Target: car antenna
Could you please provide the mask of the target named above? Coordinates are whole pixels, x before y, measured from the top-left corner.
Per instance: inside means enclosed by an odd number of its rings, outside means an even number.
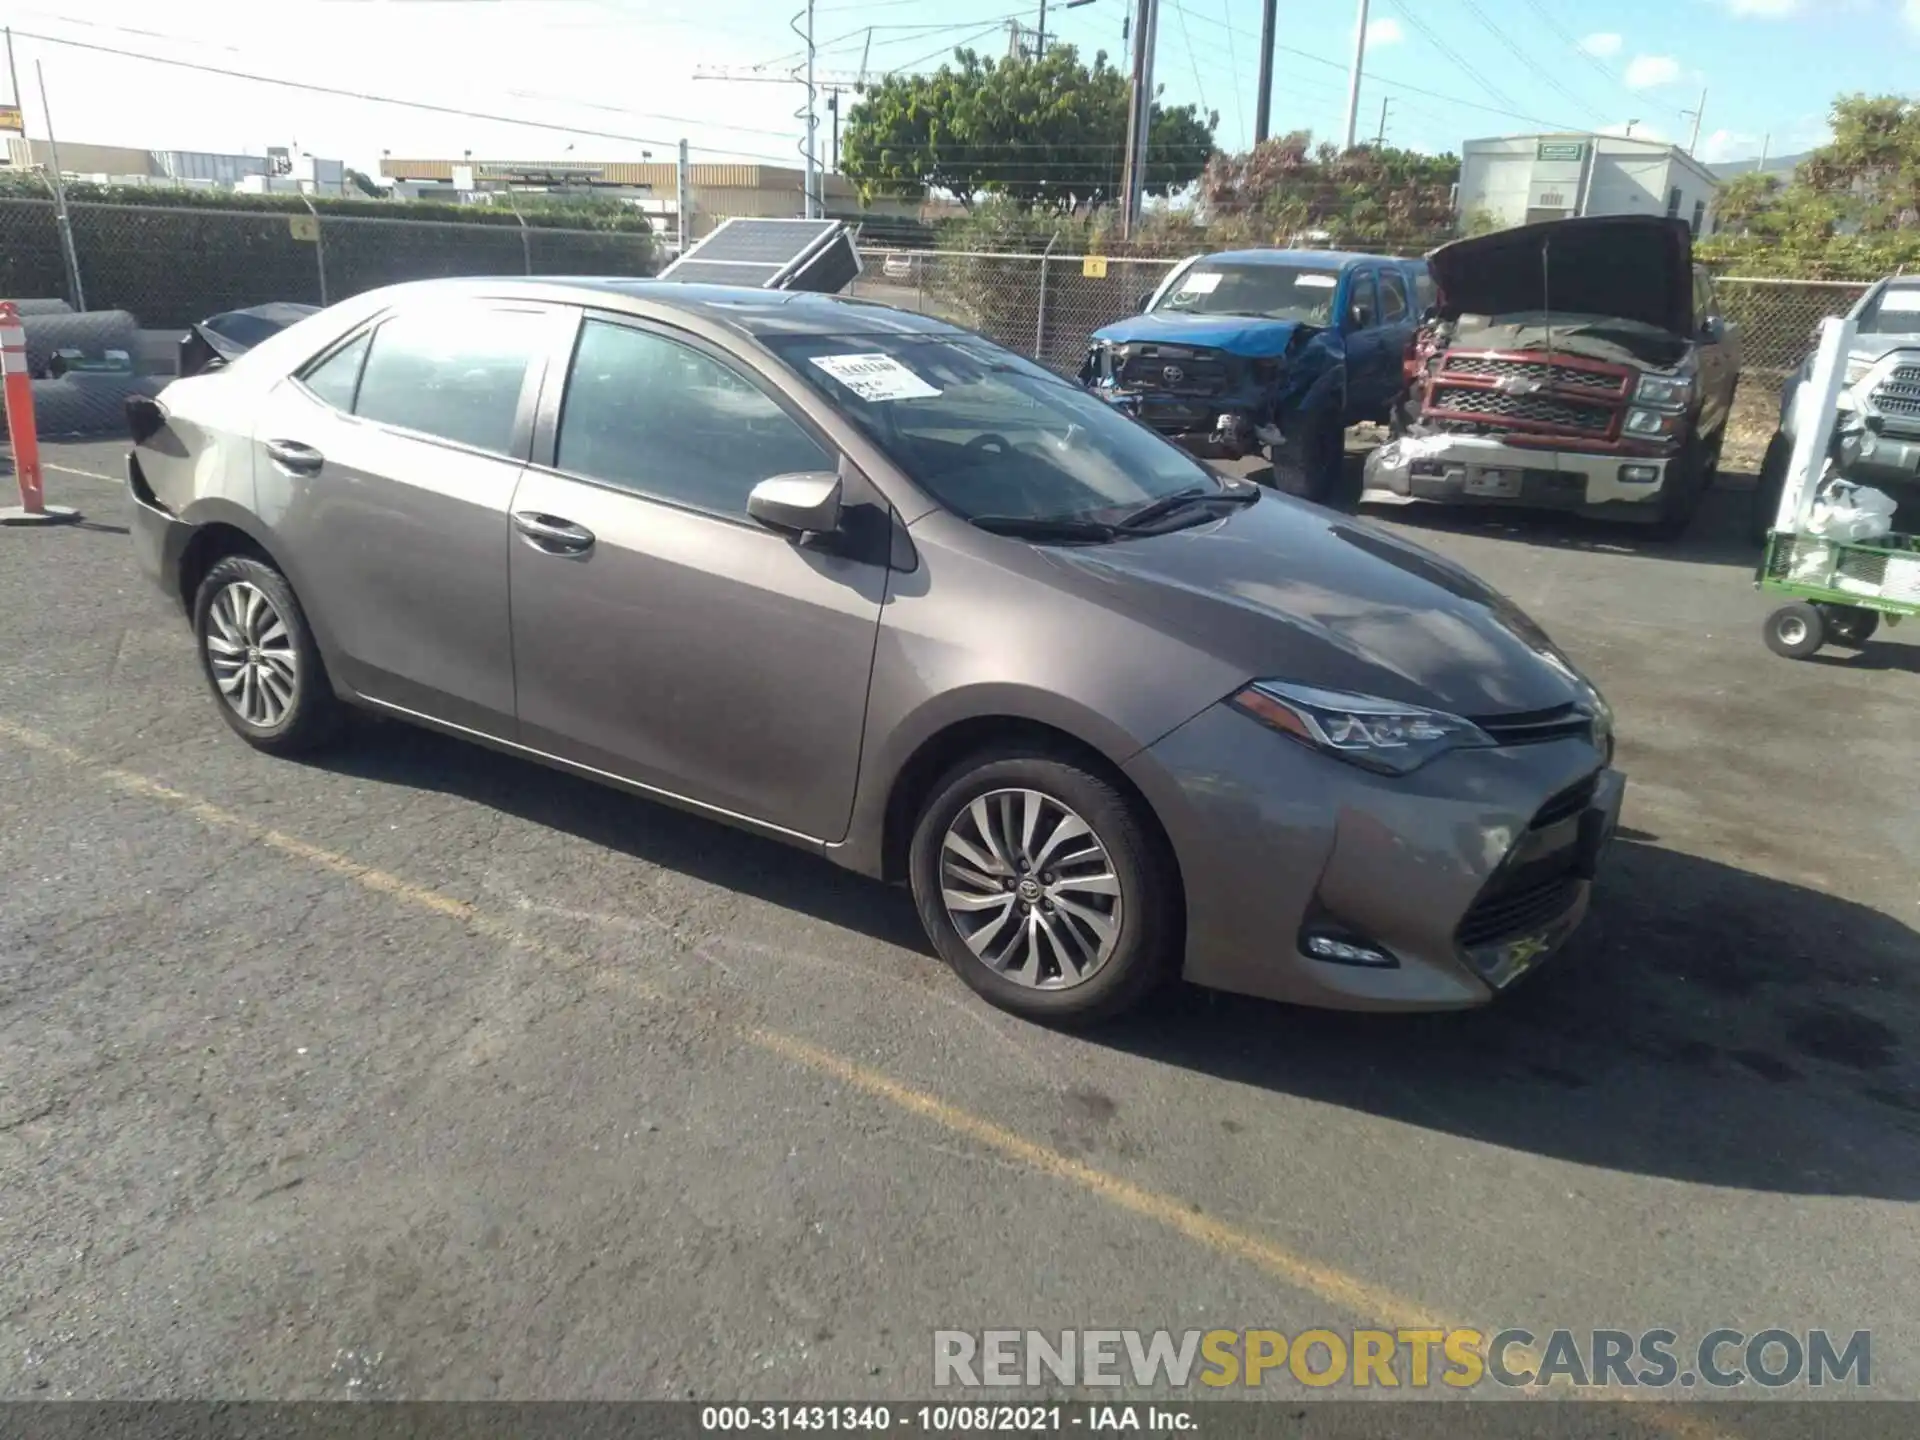
[[[1550,255],[1551,241],[1550,236],[1542,236],[1542,260],[1543,302],[1546,312],[1546,343],[1550,384],[1554,373],[1554,317],[1551,298],[1550,265]]]

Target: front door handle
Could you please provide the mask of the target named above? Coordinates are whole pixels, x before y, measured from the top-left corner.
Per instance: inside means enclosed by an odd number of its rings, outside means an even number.
[[[564,519],[536,512],[515,512],[512,518],[514,527],[536,548],[552,553],[581,554],[591,549],[595,542],[595,535],[585,528]]]
[[[265,448],[270,459],[284,470],[292,473],[306,475],[317,473],[324,465],[324,457],[317,449],[297,441],[281,440],[271,440],[266,443]]]

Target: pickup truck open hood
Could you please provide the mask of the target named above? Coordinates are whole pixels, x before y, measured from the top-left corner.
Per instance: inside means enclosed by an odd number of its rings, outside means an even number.
[[[1463,314],[1496,315],[1543,311],[1610,316],[1652,325],[1682,336],[1694,335],[1691,230],[1685,221],[1668,217],[1608,216],[1545,222],[1448,243],[1426,257],[1438,291],[1440,316],[1451,319]]]
[[[1149,313],[1118,321],[1095,332],[1093,339],[1113,344],[1150,343],[1213,348],[1250,359],[1276,358],[1287,353],[1301,322],[1244,316]]]

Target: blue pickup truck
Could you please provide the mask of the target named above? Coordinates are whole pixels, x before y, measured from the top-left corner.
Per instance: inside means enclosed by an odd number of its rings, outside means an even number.
[[[1083,385],[1196,452],[1216,459],[1266,453],[1278,469],[1297,474],[1308,497],[1328,502],[1353,500],[1343,461],[1345,428],[1364,421],[1387,422],[1406,385],[1405,363],[1417,326],[1435,296],[1425,261],[1323,251],[1243,250],[1190,257],[1175,267],[1135,316],[1095,331],[1080,377]]]

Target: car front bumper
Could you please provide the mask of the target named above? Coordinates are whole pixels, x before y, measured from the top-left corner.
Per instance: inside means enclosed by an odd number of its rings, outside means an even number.
[[[1235,459],[1258,453],[1263,444],[1280,443],[1279,431],[1260,425],[1258,403],[1244,396],[1194,397],[1100,387],[1093,392],[1103,400],[1204,458]]]
[[[1423,500],[1597,514],[1615,518],[1653,520],[1659,517],[1658,499],[1666,483],[1671,457],[1518,447],[1490,437],[1439,434],[1391,441],[1368,457],[1365,488]]]
[[[1210,708],[1132,760],[1127,769],[1165,824],[1183,877],[1187,907],[1186,979],[1204,986],[1303,1004],[1346,1009],[1409,1010],[1465,1008],[1487,1003],[1560,949],[1586,916],[1594,873],[1617,828],[1625,781],[1588,739],[1566,738],[1525,746],[1453,752],[1404,777],[1381,776],[1312,750],[1223,705]],[[1392,963],[1360,965],[1313,958],[1301,948],[1306,933],[1341,934],[1375,948]]]

